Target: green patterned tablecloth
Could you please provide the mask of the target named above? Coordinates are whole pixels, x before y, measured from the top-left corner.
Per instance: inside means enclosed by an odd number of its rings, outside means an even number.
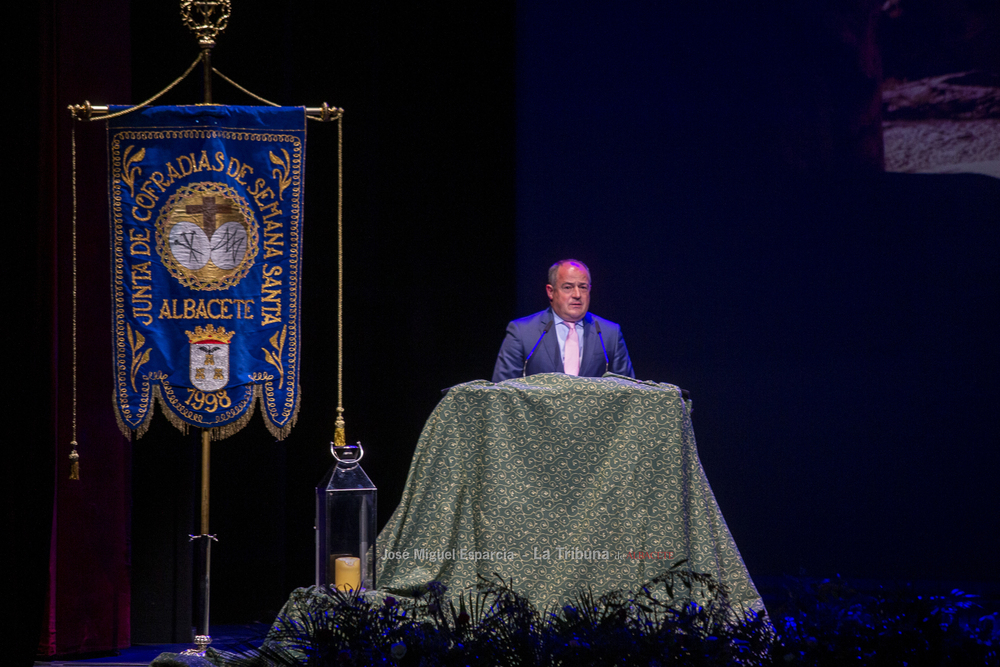
[[[539,607],[563,603],[588,586],[595,593],[637,588],[684,558],[693,571],[710,573],[726,585],[732,602],[759,608],[759,598],[714,497],[699,460],[689,412],[677,387],[610,375],[596,380],[557,374],[542,374],[498,383],[476,381],[453,387],[433,412],[420,436],[401,501],[378,539],[377,587],[382,591],[405,595],[436,579],[455,592],[476,584],[478,576],[500,575]]]

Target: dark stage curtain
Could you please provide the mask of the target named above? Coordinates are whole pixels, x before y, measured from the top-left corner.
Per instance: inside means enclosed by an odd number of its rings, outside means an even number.
[[[638,378],[675,383],[693,392],[700,455],[723,512],[752,576],[798,574],[997,583],[995,522],[998,425],[993,408],[1000,396],[996,334],[1000,318],[999,180],[987,176],[872,173],[868,96],[877,89],[875,58],[865,40],[872,16],[835,11],[834,3],[792,4],[717,13],[665,4],[572,6],[568,3],[527,3],[519,9],[518,129],[518,314],[544,307],[543,268],[558,257],[580,257],[593,271],[592,311],[621,324]]]

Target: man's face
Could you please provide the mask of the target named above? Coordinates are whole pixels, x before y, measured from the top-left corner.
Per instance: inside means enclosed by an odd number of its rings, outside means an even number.
[[[553,311],[563,319],[572,322],[581,320],[589,309],[590,297],[590,278],[587,272],[577,265],[569,263],[565,263],[558,268],[556,284],[550,284],[546,286],[547,292]]]

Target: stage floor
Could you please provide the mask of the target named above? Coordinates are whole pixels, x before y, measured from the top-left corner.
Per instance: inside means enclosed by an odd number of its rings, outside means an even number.
[[[83,666],[116,667],[147,667],[156,658],[163,653],[179,653],[194,646],[191,644],[136,644],[114,655],[108,654],[96,654],[90,657],[56,658],[49,660],[36,660],[34,667],[60,667]],[[269,629],[269,625],[259,623],[246,625],[226,625],[212,626],[210,631],[213,639],[212,646],[218,649],[226,647],[244,647],[249,643],[258,646]]]

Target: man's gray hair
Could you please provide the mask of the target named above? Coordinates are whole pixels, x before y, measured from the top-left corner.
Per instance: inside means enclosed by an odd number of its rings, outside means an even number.
[[[548,284],[556,288],[556,282],[558,278],[558,271],[561,266],[568,263],[576,265],[584,270],[587,274],[589,282],[592,281],[591,274],[588,267],[581,260],[571,259],[563,259],[553,264],[548,271]]]

